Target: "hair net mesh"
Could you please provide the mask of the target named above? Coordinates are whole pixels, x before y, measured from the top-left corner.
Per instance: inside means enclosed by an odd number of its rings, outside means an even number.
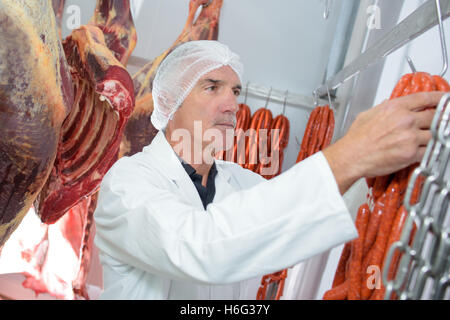
[[[217,41],[202,40],[187,42],[175,48],[162,62],[158,69],[153,82],[152,94],[154,105],[154,109],[151,116],[151,122],[156,129],[161,130],[165,128],[168,122],[201,77],[210,72],[223,66],[230,66],[236,73],[242,82],[243,67],[238,55],[234,53],[225,45]]]

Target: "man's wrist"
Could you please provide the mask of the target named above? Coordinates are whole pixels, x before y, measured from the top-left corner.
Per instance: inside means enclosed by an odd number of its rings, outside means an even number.
[[[334,176],[340,192],[342,195],[358,180],[363,177],[363,170],[361,170],[356,150],[352,150],[343,138],[337,141],[337,142],[323,150],[323,153],[327,161]]]

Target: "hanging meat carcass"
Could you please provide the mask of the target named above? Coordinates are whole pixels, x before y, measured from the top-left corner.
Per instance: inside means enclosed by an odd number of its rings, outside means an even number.
[[[3,0],[0,3],[0,169],[0,249],[20,223],[45,183],[53,167],[61,134],[62,123],[71,110],[74,98],[73,85],[57,30],[51,1]]]
[[[96,192],[104,175],[116,160],[124,127],[134,107],[134,95],[132,80],[124,66],[136,44],[136,33],[132,19],[128,0],[118,0],[112,1],[102,0],[97,2],[94,15],[89,24],[76,29],[63,42],[64,50],[70,66],[76,93],[72,111],[64,121],[55,162],[49,178],[35,203],[37,211],[43,222],[54,223],[68,210],[85,197]]]
[[[89,25],[81,27],[73,32],[63,43],[69,63],[74,86],[77,90],[72,110],[62,125],[57,156],[52,173],[46,187],[53,188],[52,192],[44,188],[39,197],[51,202],[51,197],[44,198],[45,194],[56,195],[63,192],[72,197],[68,200],[79,202],[74,205],[65,203],[70,209],[63,208],[53,212],[44,207],[40,213],[43,221],[50,223],[57,222],[47,228],[53,235],[62,235],[54,238],[46,236],[30,247],[24,247],[22,253],[26,268],[24,286],[38,293],[46,292],[60,298],[89,298],[86,286],[86,280],[90,264],[94,229],[92,221],[96,203],[96,192],[91,196],[85,196],[81,193],[71,193],[68,189],[82,183],[75,175],[71,177],[65,176],[67,162],[57,161],[69,143],[80,165],[90,168],[98,166],[92,175],[100,183],[102,177],[117,158],[120,137],[124,122],[131,112],[134,97],[131,79],[123,66],[127,61],[136,43],[136,34],[132,20],[128,1],[106,1],[102,0],[97,2],[95,13]],[[102,136],[98,138],[96,148],[91,148],[78,137],[96,135],[98,131]],[[99,112],[114,116],[103,120],[103,126],[111,131],[101,131],[102,127],[96,126],[95,117]],[[104,148],[103,158],[93,164],[88,157],[83,159],[82,150],[89,156],[91,152],[98,153]],[[60,27],[64,1],[52,1],[56,13],[59,18],[57,24]],[[67,257],[63,265],[51,258],[56,255]],[[93,183],[84,189],[80,187],[79,191],[89,193],[90,187],[95,192]],[[63,252],[57,250],[67,243]],[[117,109],[112,111],[109,103]],[[67,138],[69,131],[73,139]],[[93,94],[95,90],[102,94]],[[42,203],[36,202],[36,208]],[[63,54],[61,60],[66,61]],[[120,131],[116,135],[113,130]],[[53,181],[66,183],[57,184]],[[103,96],[103,102],[98,99]],[[65,214],[63,219],[57,219]],[[91,176],[85,175],[85,179]]]
[[[158,67],[164,58],[177,46],[185,42],[197,40],[217,40],[218,36],[218,23],[223,0],[191,0],[189,4],[189,11],[187,20],[183,30],[171,47],[152,61],[147,64],[133,76],[136,104],[134,111],[129,120],[126,127],[121,144],[119,157],[124,156],[130,156],[141,151],[146,145],[150,144],[157,132],[150,122],[150,117],[153,110],[152,89],[152,85],[155,74]],[[200,6],[204,6],[196,20],[195,16]]]

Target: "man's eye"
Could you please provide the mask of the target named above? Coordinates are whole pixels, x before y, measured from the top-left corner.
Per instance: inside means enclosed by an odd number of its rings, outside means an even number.
[[[235,90],[234,93],[237,98],[240,94],[240,90]]]
[[[208,91],[213,91],[218,87],[216,86],[210,86],[205,89]]]

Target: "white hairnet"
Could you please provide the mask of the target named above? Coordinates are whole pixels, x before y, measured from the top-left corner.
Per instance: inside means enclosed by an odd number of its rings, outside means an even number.
[[[162,62],[158,69],[154,79],[152,93],[154,105],[154,109],[151,116],[151,122],[156,129],[161,130],[165,128],[168,122],[201,77],[206,74],[225,65],[230,66],[236,73],[242,83],[243,66],[238,55],[234,53],[225,45],[217,41],[202,40],[186,42],[174,49]]]

